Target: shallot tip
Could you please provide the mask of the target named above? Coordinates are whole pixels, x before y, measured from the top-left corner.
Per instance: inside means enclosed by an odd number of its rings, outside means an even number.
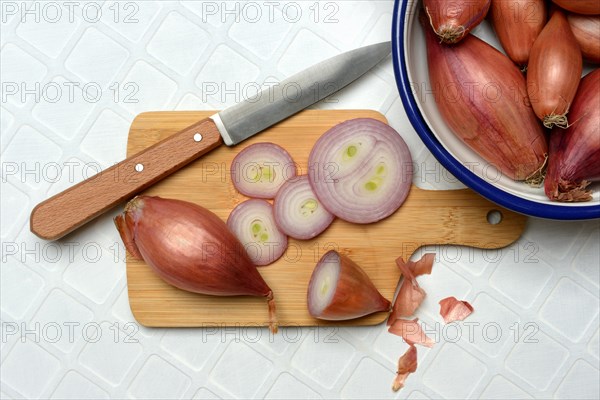
[[[269,328],[271,332],[271,333],[276,334],[278,331],[278,323],[276,315],[276,306],[273,294],[272,290],[271,292],[270,290],[266,297],[267,298],[269,318]]]
[[[139,260],[144,260],[138,249],[136,245],[132,236],[132,232],[128,228],[126,224],[125,214],[120,214],[113,219],[114,224],[117,229],[127,251],[135,258]]]

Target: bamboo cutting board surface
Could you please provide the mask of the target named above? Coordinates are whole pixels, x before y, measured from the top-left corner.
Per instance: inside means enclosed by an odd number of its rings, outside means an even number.
[[[400,256],[407,260],[415,250],[424,245],[443,244],[463,245],[484,248],[501,248],[515,241],[521,234],[526,222],[526,217],[498,207],[469,189],[446,191],[426,191],[413,186],[407,200],[397,212],[383,221],[367,225],[350,224],[337,218],[325,232],[313,240],[301,241],[290,239],[287,253],[274,264],[258,269],[275,294],[279,326],[345,325],[374,325],[385,320],[388,313],[379,313],[353,320],[333,323],[315,320],[308,314],[306,306],[306,289],[313,269],[321,255],[333,248],[347,255],[365,270],[384,297],[392,301],[400,276],[394,260]],[[230,182],[229,167],[234,156],[247,146],[259,142],[273,142],[285,148],[306,174],[309,151],[321,134],[334,125],[351,118],[368,117],[386,122],[385,117],[378,112],[367,110],[305,110],[233,148],[222,146],[208,154],[150,188],[144,194],[191,201],[208,208],[225,221],[232,209],[247,198],[235,190]],[[267,307],[265,299],[249,297],[215,297],[186,292],[170,286],[156,276],[144,262],[127,256],[128,295],[132,312],[138,322],[145,326],[162,327],[254,326],[267,325]],[[127,152],[129,156],[198,121],[215,113],[201,110],[200,112],[151,112],[138,115],[130,128]],[[493,210],[501,210],[502,222],[493,225],[487,222],[487,214]]]

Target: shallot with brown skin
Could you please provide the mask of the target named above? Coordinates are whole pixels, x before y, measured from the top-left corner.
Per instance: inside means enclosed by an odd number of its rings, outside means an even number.
[[[576,13],[590,15],[596,15],[600,14],[600,1],[596,0],[552,0],[555,4],[566,10]]]
[[[535,113],[547,128],[551,128],[555,125],[562,128],[568,127],[569,123],[567,116],[578,86],[582,71],[582,54],[576,39],[563,12],[559,10],[554,10],[550,19],[535,41],[531,50],[527,73],[527,87],[528,95]]]
[[[441,42],[450,44],[459,42],[475,27],[484,19],[490,7],[490,0],[424,0],[423,4],[425,11],[428,16],[431,27],[437,35]]]
[[[430,80],[438,110],[454,134],[486,161],[494,166],[505,175],[515,180],[526,180],[532,184],[540,183],[547,154],[546,139],[542,127],[528,102],[525,79],[517,66],[507,57],[482,40],[472,35],[468,35],[457,45],[449,46],[441,44],[429,27],[424,26],[426,33],[427,55]]]
[[[492,0],[489,14],[491,23],[498,38],[503,48],[510,59],[521,67],[525,67],[528,62],[531,48],[535,40],[546,24],[547,15],[545,1],[543,0]]]
[[[568,14],[567,19],[574,35],[580,47],[584,59],[589,62],[597,64],[600,64],[600,15],[590,15]]]
[[[600,180],[600,69],[596,69],[584,77],[581,81],[571,109],[571,124],[566,130],[554,129],[551,134],[549,164],[544,186],[546,195],[552,200],[563,202],[575,202],[588,201],[592,199],[592,192],[586,189],[590,182]]]
[[[247,295],[267,298],[269,312],[268,317],[269,325],[272,332],[277,332],[277,323],[273,293],[252,262],[241,244],[217,215],[198,205],[185,201],[146,196],[137,196],[126,205],[124,213],[115,218],[115,224],[128,251],[135,257],[144,260],[158,276],[171,285],[190,292],[219,296],[234,296]]]

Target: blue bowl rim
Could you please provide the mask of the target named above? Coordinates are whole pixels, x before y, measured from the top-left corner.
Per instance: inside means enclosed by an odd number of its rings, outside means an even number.
[[[484,180],[466,168],[448,152],[435,136],[422,116],[412,92],[406,67],[404,38],[405,18],[408,0],[395,0],[392,27],[392,55],[394,72],[397,86],[407,115],[420,138],[440,163],[451,173],[466,185],[491,201],[506,208],[526,215],[550,219],[565,220],[580,220],[600,218],[600,205],[586,206],[563,206],[543,204],[525,199],[500,190]]]

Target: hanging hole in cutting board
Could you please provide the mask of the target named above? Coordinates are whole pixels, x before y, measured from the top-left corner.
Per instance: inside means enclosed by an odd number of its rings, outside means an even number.
[[[489,224],[494,225],[499,224],[502,220],[503,216],[501,211],[497,210],[491,210],[487,213],[486,217]]]

